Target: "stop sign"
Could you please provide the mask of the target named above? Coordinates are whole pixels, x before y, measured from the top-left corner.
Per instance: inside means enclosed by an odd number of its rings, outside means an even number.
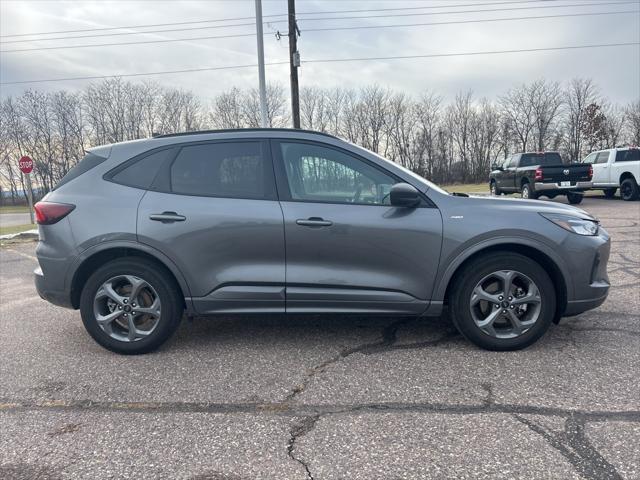
[[[33,169],[33,162],[31,158],[27,156],[24,156],[20,158],[19,163],[19,167],[21,171],[25,174],[30,174]]]

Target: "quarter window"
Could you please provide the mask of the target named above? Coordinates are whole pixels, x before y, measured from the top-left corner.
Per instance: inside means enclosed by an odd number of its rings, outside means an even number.
[[[115,182],[134,187],[146,189],[150,187],[154,179],[165,161],[175,150],[171,148],[167,148],[150,154],[142,158],[127,166],[123,169],[114,174],[111,178]]]
[[[357,158],[338,150],[322,146],[310,144],[286,143],[282,142],[280,146],[290,192],[293,200],[333,203],[384,205],[390,205],[389,196],[390,188],[395,182],[394,178]]]
[[[253,198],[260,199],[270,197],[272,190],[267,182],[272,182],[272,176],[266,175],[267,167],[260,142],[234,143],[227,142],[194,145],[183,147],[173,163],[170,170],[171,192],[191,195],[229,197],[234,198]]]

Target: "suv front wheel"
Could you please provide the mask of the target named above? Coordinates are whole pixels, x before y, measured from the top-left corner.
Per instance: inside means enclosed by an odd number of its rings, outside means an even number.
[[[156,349],[171,336],[179,324],[183,311],[183,302],[178,293],[178,287],[168,273],[152,262],[144,259],[130,257],[112,261],[99,268],[89,277],[81,293],[80,306],[82,320],[87,331],[99,344],[108,349],[121,354],[142,354]]]
[[[551,325],[556,307],[556,298],[554,286],[549,276],[541,266],[529,258],[515,253],[499,252],[486,255],[472,261],[457,275],[449,298],[450,312],[453,323],[463,336],[481,348],[498,351],[517,350],[529,346],[541,337]]]

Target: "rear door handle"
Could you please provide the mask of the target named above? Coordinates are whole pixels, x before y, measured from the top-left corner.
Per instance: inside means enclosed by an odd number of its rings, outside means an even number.
[[[332,226],[333,224],[331,221],[325,220],[319,217],[311,217],[307,219],[299,219],[295,221],[297,225],[313,227],[321,227]]]
[[[177,214],[178,213],[170,211],[166,211],[160,214],[150,214],[148,219],[155,221],[159,221],[163,223],[181,222],[186,220],[185,216]]]

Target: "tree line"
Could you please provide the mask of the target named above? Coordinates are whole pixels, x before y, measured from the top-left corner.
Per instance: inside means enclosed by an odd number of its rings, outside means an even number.
[[[590,151],[625,144],[640,145],[640,98],[626,105],[612,104],[591,79],[577,78],[563,84],[542,79],[515,86],[496,98],[478,98],[470,91],[460,92],[449,102],[435,92],[427,91],[415,96],[377,85],[369,85],[358,89],[309,87],[301,89],[300,108],[302,128],[334,134],[386,157],[437,183],[448,184],[486,181],[491,164],[515,152],[559,150],[566,162],[579,160]],[[90,85],[80,92],[27,90],[22,95],[3,98],[0,107],[0,187],[3,201],[18,202],[24,194],[24,180],[17,167],[18,157],[27,154],[35,160],[34,181],[40,196],[48,191],[84,156],[85,149],[97,145],[149,137],[158,134],[216,128],[247,128],[260,126],[259,95],[256,89],[231,88],[210,100],[199,99],[194,93],[149,82],[134,83],[120,79],[109,79]],[[267,90],[267,116],[270,127],[290,126],[288,90],[281,84],[269,84]]]

